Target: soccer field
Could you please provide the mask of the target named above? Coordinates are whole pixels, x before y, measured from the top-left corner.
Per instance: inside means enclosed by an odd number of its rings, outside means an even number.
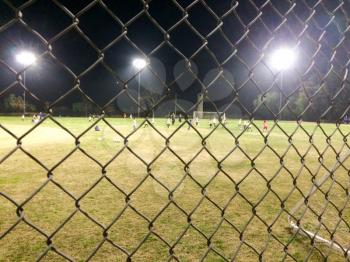
[[[165,261],[172,256],[182,261],[224,261],[235,257],[237,261],[255,261],[261,258],[267,261],[293,260],[287,253],[302,261],[308,253],[311,261],[323,260],[318,250],[330,255],[329,261],[339,261],[344,259],[341,253],[337,253],[318,243],[312,250],[309,238],[293,235],[288,224],[287,215],[300,199],[308,194],[315,180],[319,179],[334,167],[337,154],[341,158],[349,152],[348,137],[350,126],[330,124],[302,123],[300,127],[294,122],[279,122],[284,132],[270,120],[268,133],[261,133],[254,125],[261,130],[263,121],[255,121],[252,130],[243,132],[237,125],[239,121],[228,119],[227,129],[218,126],[213,132],[206,119],[201,121],[196,131],[183,122],[167,128],[165,119],[155,119],[154,125],[158,132],[151,126],[141,127],[133,134],[131,119],[105,118],[122,137],[103,121],[99,122],[100,131],[94,131],[94,125],[85,118],[53,118],[73,134],[75,138],[51,119],[46,119],[33,131],[26,133],[33,125],[29,117],[23,121],[17,117],[0,117],[0,124],[19,137],[24,136],[18,141],[0,127],[0,261],[33,261],[49,250],[43,261],[65,261],[49,247],[54,246],[55,251],[75,261],[83,261],[91,257],[91,261],[124,261],[129,255],[133,261]],[[302,217],[301,225],[329,240],[334,232],[334,239],[344,246],[349,246],[350,237],[349,233],[350,209],[348,205],[348,198],[350,160],[346,160],[309,200],[307,211],[303,208],[295,214],[296,219]],[[317,216],[322,214],[321,227]]]

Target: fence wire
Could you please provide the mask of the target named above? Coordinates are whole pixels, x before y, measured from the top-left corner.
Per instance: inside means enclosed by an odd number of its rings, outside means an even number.
[[[166,260],[186,261],[199,260],[217,261],[252,260],[326,260],[334,255],[338,259],[349,260],[349,166],[346,162],[349,156],[348,131],[342,128],[344,119],[348,115],[350,94],[348,73],[350,49],[349,32],[350,1],[341,0],[295,1],[287,0],[273,1],[247,0],[243,1],[177,0],[157,1],[148,0],[116,2],[104,0],[84,1],[14,1],[2,0],[4,13],[0,25],[0,34],[4,34],[18,27],[22,28],[29,38],[41,43],[36,64],[49,60],[72,80],[71,86],[61,88],[48,103],[41,92],[46,92],[26,83],[24,75],[31,72],[33,64],[20,69],[9,60],[3,43],[0,67],[13,80],[1,86],[0,98],[4,98],[12,89],[19,88],[25,92],[27,99],[45,112],[45,116],[21,136],[3,121],[0,125],[1,130],[17,141],[14,148],[0,157],[0,167],[17,153],[22,152],[47,174],[44,180],[20,202],[2,189],[6,181],[0,184],[0,199],[15,208],[9,213],[4,209],[0,211],[6,218],[14,214],[16,218],[11,224],[1,218],[0,242],[4,247],[15,230],[25,223],[44,241],[46,247],[37,251],[36,260],[55,260],[50,255],[70,261],[77,260],[67,249],[61,249],[54,239],[78,214],[98,228],[96,235],[100,237],[82,261],[116,259],[112,255],[98,259],[107,244],[120,253],[124,260],[131,261],[141,252],[141,260],[163,260],[158,252],[151,258],[147,257],[150,246],[145,243],[151,239],[161,243],[166,251]],[[72,139],[72,150],[51,167],[26,147],[25,139],[45,124],[51,120]],[[44,229],[31,220],[27,212],[29,204],[50,185],[58,190],[68,202],[74,203],[74,209],[51,231]],[[80,153],[97,165],[101,176],[77,196],[55,174],[75,153]],[[184,116],[183,121],[169,135],[152,120],[152,116],[163,104],[174,100],[182,90],[176,86],[184,77],[191,80],[202,95],[188,106],[175,101],[176,111]],[[93,106],[98,117],[92,120],[84,131],[78,134],[63,124],[55,114],[57,108],[72,95],[77,93]],[[107,223],[103,223],[80,204],[103,183],[107,183],[124,203],[121,210],[110,210],[115,216]],[[96,125],[104,124],[123,144],[108,161],[103,161],[80,144]],[[121,99],[125,99],[141,111],[142,122],[126,135],[114,125],[108,115],[109,108]],[[146,232],[138,232],[137,243],[131,248],[110,237],[111,229],[117,226],[130,212],[148,226]],[[133,177],[135,168],[133,162],[138,161],[144,176],[128,191],[109,176],[109,167],[119,160],[124,151],[131,154],[134,160],[130,163],[121,163],[131,170],[128,174]],[[147,214],[132,201],[149,180],[167,192],[167,200],[151,215]],[[181,178],[175,181],[172,188],[155,174],[154,166],[169,151],[182,168]],[[276,70],[269,64],[270,54],[279,46],[288,46],[298,51],[298,66],[285,72]],[[164,90],[151,100],[141,102],[131,87],[146,70]],[[218,115],[218,123],[206,134],[202,133],[192,116],[202,102]],[[172,219],[164,221],[160,218],[174,208],[185,220],[185,225],[172,241],[154,227],[162,221],[164,228],[171,228]],[[182,129],[191,128],[200,144],[187,159],[178,152],[172,141],[186,139],[178,136]],[[100,67],[109,74],[111,84],[117,86],[105,95],[102,86],[106,83],[86,89],[82,88],[82,80]],[[146,123],[152,137],[147,137],[147,145],[161,144],[159,152],[146,153],[135,150],[128,142],[142,130]],[[120,72],[130,66],[123,61],[125,45],[147,61],[147,65],[125,77]],[[203,184],[193,173],[204,171],[194,164],[201,159],[202,154],[207,154],[216,165],[215,173]],[[163,76],[152,62],[152,57],[157,57],[168,71],[170,60],[183,60],[183,68],[171,80]],[[188,209],[175,197],[185,182],[190,180],[196,187],[187,197],[195,199],[195,205]],[[225,121],[230,122],[230,110],[237,107],[249,123],[234,133]],[[207,143],[219,132],[225,132],[230,150],[220,155]],[[236,153],[248,166],[238,179],[233,174],[240,171],[227,169],[224,162]],[[47,10],[56,10],[51,14],[57,21],[57,27],[45,28],[46,18],[34,23],[31,13],[45,16],[40,4],[50,5]],[[220,192],[221,188],[210,189],[218,177],[224,177],[231,189],[229,196],[213,197],[212,190]],[[252,200],[242,188],[255,180],[265,184],[263,193],[257,186],[256,199]],[[64,55],[58,51],[60,40],[74,38],[77,42],[76,49]],[[268,149],[278,165],[266,170],[261,170],[259,161]],[[261,147],[254,155],[242,140],[254,129],[254,141]],[[201,214],[211,230],[199,226],[194,218],[204,204],[210,202],[210,208]],[[222,84],[230,89],[225,101],[215,98],[217,86]],[[223,230],[230,247],[228,253],[214,240]],[[271,124],[267,132],[261,131],[255,119],[270,119]],[[197,234],[187,248],[178,249],[190,232]],[[21,247],[13,243],[10,248],[17,250],[13,261],[26,261],[21,255]],[[283,194],[280,190],[286,186],[276,182],[281,176],[288,177],[290,183]],[[273,139],[281,139],[287,143],[283,151],[276,149]],[[299,165],[292,168],[287,159],[292,150]],[[195,251],[197,256],[190,256],[192,246],[198,242],[204,242],[204,247]],[[119,53],[114,59],[119,66],[113,65],[108,57],[112,49]],[[77,57],[81,43],[88,52],[87,57]],[[277,199],[273,206],[263,206],[268,196]],[[201,73],[209,68],[213,73],[207,82]],[[306,141],[303,145],[296,143],[296,134],[302,134]],[[290,120],[294,125],[293,130],[287,130],[282,120]],[[325,128],[324,122],[333,122],[334,129],[330,134]],[[108,19],[116,29],[103,27],[103,19]],[[230,208],[235,202],[237,211],[233,216],[228,214]],[[270,100],[272,96],[280,97],[280,107]],[[257,99],[252,104],[252,96],[243,96],[249,89]],[[33,241],[30,236],[22,235],[30,247]],[[308,188],[300,183],[304,176],[308,177]],[[277,248],[266,258],[272,242]],[[308,128],[306,120],[315,122],[314,129]],[[212,210],[218,217],[215,222],[210,218]],[[247,206],[243,214],[239,213],[241,204]],[[273,219],[267,219],[264,212],[272,213]],[[282,223],[283,233],[274,227]],[[275,131],[281,132],[279,138],[272,137]],[[95,25],[91,28],[85,25],[86,20]],[[253,241],[261,235],[267,235],[258,242]],[[341,142],[336,147],[333,142],[336,138]],[[130,237],[125,234],[120,237],[125,241]],[[0,254],[7,261],[5,249]],[[77,69],[76,64],[82,61],[84,65]],[[331,222],[327,212],[333,210]],[[315,168],[309,164],[310,159],[315,162]],[[123,227],[134,228],[132,222]],[[295,244],[303,247],[295,252]],[[153,7],[158,5],[162,6],[157,12]],[[95,98],[96,92],[105,99]],[[296,194],[295,202],[288,202]],[[332,195],[336,187],[339,193]],[[147,189],[143,197],[147,200]],[[318,144],[322,138],[323,147]]]

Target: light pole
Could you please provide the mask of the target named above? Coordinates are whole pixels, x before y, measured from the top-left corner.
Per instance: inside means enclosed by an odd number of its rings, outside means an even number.
[[[282,47],[274,52],[271,57],[271,64],[274,69],[280,72],[280,86],[281,86],[279,91],[279,112],[281,111],[282,105],[282,99],[283,79],[284,73],[287,69],[291,68],[294,64],[297,56],[294,50],[290,48],[286,47]]]
[[[31,66],[29,65],[35,64],[36,60],[36,57],[34,53],[27,51],[20,51],[16,56],[16,61],[20,64],[26,67]],[[25,116],[26,112],[26,91],[24,88],[23,97],[23,116]],[[25,87],[25,71],[23,71],[23,84]]]
[[[139,58],[135,58],[132,63],[135,69],[140,71],[141,70],[147,65],[147,63],[145,59]],[[138,119],[140,116],[140,86],[141,76],[141,72],[139,72],[138,79],[138,95],[137,99],[138,105]]]

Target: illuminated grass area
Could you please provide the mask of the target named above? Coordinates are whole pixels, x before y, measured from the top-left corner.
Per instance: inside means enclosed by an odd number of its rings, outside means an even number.
[[[311,261],[324,260],[323,256],[329,255],[329,261],[344,260],[343,256],[319,244],[312,249],[309,239],[293,235],[288,227],[287,214],[300,199],[310,191],[313,178],[320,179],[336,162],[336,153],[343,157],[349,150],[349,145],[344,143],[344,137],[349,134],[350,126],[341,126],[337,131],[335,124],[321,124],[322,130],[314,123],[302,123],[301,128],[294,122],[281,122],[284,133],[270,121],[270,132],[265,140],[261,133],[253,126],[252,131],[242,132],[237,126],[238,120],[229,120],[227,127],[232,133],[219,126],[212,134],[207,120],[201,121],[197,129],[203,138],[186,124],[173,134],[180,124],[166,128],[166,119],[156,119],[154,124],[161,134],[157,133],[151,126],[139,129],[127,138],[127,143],[103,122],[98,123],[101,131],[97,132],[92,128],[79,139],[79,148],[74,138],[50,119],[46,120],[21,140],[23,151],[17,147],[17,140],[0,128],[0,190],[22,207],[20,209],[0,194],[0,261],[33,261],[46,252],[49,243],[58,251],[76,261],[86,260],[100,246],[91,261],[125,261],[128,255],[135,261],[166,261],[172,255],[182,261],[196,261],[203,258],[207,261],[220,261],[231,260],[235,255],[236,261],[254,261],[259,259],[259,254],[266,261],[294,260],[283,251],[288,244],[287,252],[297,260],[304,260],[309,253]],[[334,238],[347,249],[350,238],[349,232],[350,212],[346,190],[349,186],[349,176],[350,160],[347,160],[321,188],[308,202],[310,208],[304,215],[302,210],[296,214],[297,219],[303,213],[302,226],[312,231],[318,230],[320,223],[316,216],[322,214],[320,235],[329,239],[335,228]],[[34,126],[29,118],[23,121],[14,117],[0,117],[0,124],[19,137]],[[93,123],[84,118],[55,118],[59,123],[78,136]],[[124,136],[130,135],[133,126],[129,119],[105,118],[109,123]],[[65,261],[50,249],[42,261]],[[6,235],[2,235],[18,221],[20,213],[28,223],[44,233],[46,237],[22,220]],[[256,126],[261,129],[262,121],[255,121]],[[325,192],[330,203],[326,206]],[[311,140],[306,132],[314,135]],[[13,150],[12,156],[5,158]],[[44,187],[32,196],[45,183]],[[327,135],[331,137],[327,144]]]

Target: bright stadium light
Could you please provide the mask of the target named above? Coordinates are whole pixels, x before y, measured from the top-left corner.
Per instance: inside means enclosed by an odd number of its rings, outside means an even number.
[[[288,48],[280,48],[273,53],[271,57],[271,64],[275,69],[279,71],[283,71],[288,69],[294,65],[296,58],[296,54],[292,49]]]
[[[147,64],[146,60],[145,60],[141,58],[138,58],[134,59],[132,63],[135,68],[139,70],[143,69]]]
[[[140,70],[144,68],[147,64],[146,60],[141,58],[135,58],[132,63],[133,67],[137,70]],[[141,71],[138,76],[138,95],[137,99],[138,103],[138,118],[140,115],[140,105],[139,107],[140,101],[140,89],[141,75]]]
[[[29,51],[20,51],[15,57],[16,61],[20,64],[26,67],[36,63],[37,58],[36,58],[35,54]],[[26,92],[24,89],[23,96],[23,118],[25,117],[26,113]],[[26,86],[25,79],[25,70],[23,73],[23,82],[24,86]]]
[[[27,66],[34,64],[35,64],[36,60],[37,60],[35,54],[31,52],[27,51],[22,51],[16,55],[16,61],[22,65]]]
[[[297,56],[294,50],[290,48],[286,47],[282,47],[278,49],[271,55],[270,65],[276,70],[280,72],[280,80],[279,101],[279,112],[281,112],[282,106],[282,93],[283,85],[284,71],[285,71],[293,66],[296,60]]]

